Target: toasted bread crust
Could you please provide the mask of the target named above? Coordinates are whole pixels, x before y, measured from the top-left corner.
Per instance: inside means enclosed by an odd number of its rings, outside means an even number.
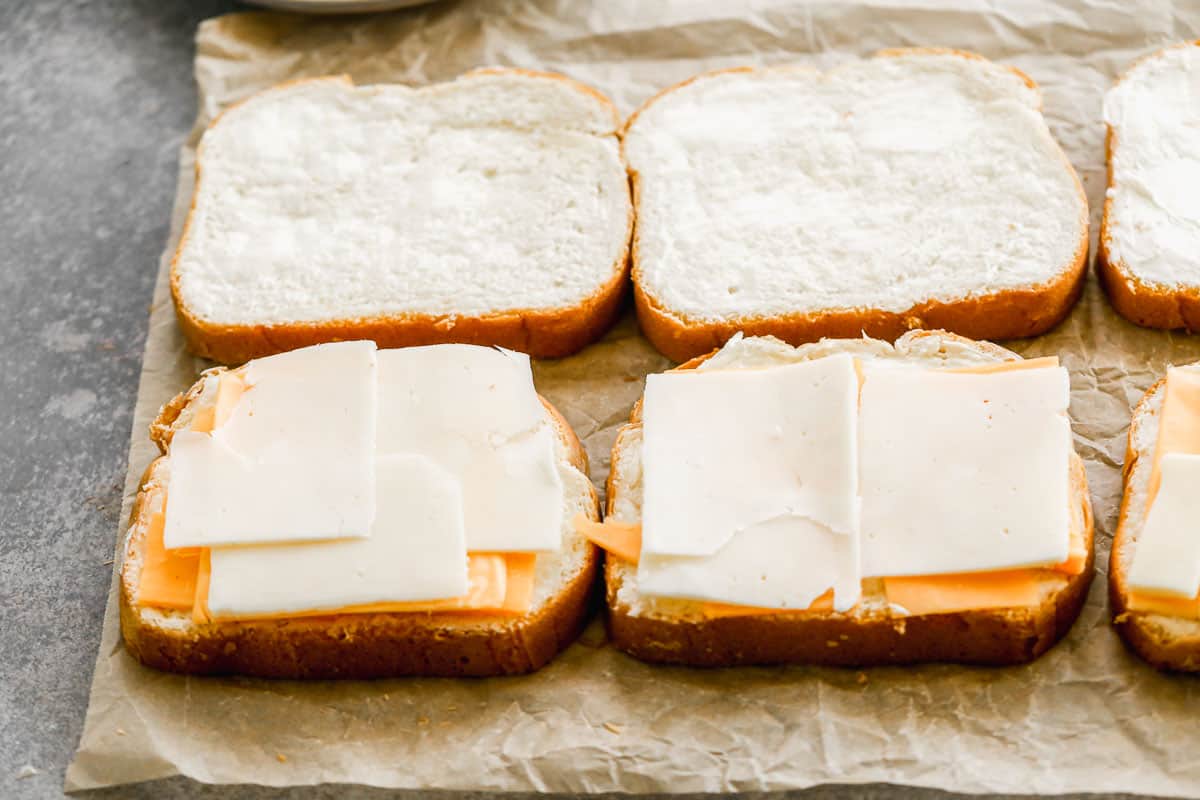
[[[195,181],[190,207],[170,267],[170,287],[177,318],[192,353],[225,364],[233,364],[314,344],[370,338],[383,348],[451,343],[461,343],[500,346],[548,359],[571,355],[600,337],[613,323],[620,312],[629,273],[630,241],[634,225],[633,203],[629,204],[623,247],[613,264],[611,277],[597,291],[574,306],[558,308],[518,309],[479,316],[397,314],[359,318],[257,325],[233,325],[210,322],[194,314],[181,297],[178,262],[191,230],[196,200],[203,177],[203,141],[196,152]],[[595,89],[559,74],[518,69],[486,68],[466,74],[513,74],[557,79],[605,104],[612,113],[614,130],[619,135],[619,114],[611,101]],[[310,81],[351,81],[347,75],[289,81],[237,102],[213,119],[209,127],[216,126],[230,110],[263,94]]]
[[[1094,572],[1094,524],[1085,470],[1079,456],[1072,456],[1072,476],[1075,501],[1080,504],[1089,553],[1083,571],[1070,577],[1036,609],[989,609],[943,614],[891,617],[882,613],[784,612],[778,614],[678,620],[660,616],[635,615],[618,601],[620,582],[609,555],[605,553],[606,612],[610,638],[618,649],[644,661],[702,667],[792,664],[839,666],[873,666],[941,662],[999,666],[1024,663],[1037,658],[1066,635],[1083,607]],[[987,342],[969,342],[974,348],[1003,360],[1015,360],[1016,355]],[[608,513],[615,507],[617,486],[610,473],[607,496]],[[711,353],[687,362],[676,369],[692,369],[711,357]],[[968,344],[963,337],[931,332],[916,332],[910,336],[939,335]],[[640,422],[640,400],[631,415],[631,423]],[[617,460],[621,438],[614,444],[613,463]]]
[[[136,577],[128,566],[141,544],[135,526],[150,488],[158,481],[166,458],[159,457],[146,470],[132,508],[119,589],[119,611],[125,648],[142,664],[165,671],[201,675],[229,675],[297,679],[361,679],[412,676],[443,677],[478,677],[527,673],[540,668],[571,643],[581,631],[597,601],[596,581],[600,563],[599,550],[590,544],[584,566],[559,593],[533,613],[517,618],[469,612],[445,613],[379,613],[163,626],[148,621],[136,603]],[[152,427],[152,437],[164,454],[182,410],[198,393],[198,384],[166,404]],[[586,456],[577,437],[556,409],[543,399],[574,466],[586,473]],[[598,502],[592,490],[590,515],[598,520]]]
[[[1108,589],[1113,626],[1128,647],[1149,664],[1163,671],[1200,672],[1200,636],[1174,636],[1165,631],[1158,622],[1159,615],[1129,610],[1128,565],[1120,556],[1131,535],[1128,521],[1133,501],[1129,479],[1140,458],[1135,444],[1139,427],[1147,413],[1147,406],[1155,394],[1164,388],[1166,379],[1162,378],[1151,387],[1133,409],[1128,435],[1125,460],[1122,471],[1124,487],[1117,525],[1110,555]]]
[[[640,276],[638,224],[635,220],[631,253],[634,302],[641,331],[661,353],[676,361],[684,361],[717,348],[739,331],[749,336],[772,335],[794,346],[824,338],[852,338],[864,335],[891,341],[908,331],[943,329],[974,339],[1005,339],[1030,337],[1044,333],[1064,321],[1083,291],[1089,244],[1087,199],[1081,181],[1062,149],[1056,146],[1063,165],[1073,176],[1081,203],[1080,238],[1069,263],[1053,279],[1042,284],[953,300],[928,300],[899,313],[870,308],[838,308],[774,316],[750,316],[718,320],[693,320],[671,312],[646,290]],[[626,121],[622,137],[643,111],[668,93],[705,77],[723,73],[754,72],[755,68],[741,67],[702,73],[665,89],[652,97]],[[879,51],[874,57],[893,57],[919,53],[953,55],[974,60],[987,60],[969,51],[934,48],[903,48]],[[640,199],[640,175],[630,167],[635,219]],[[1006,66],[1034,90],[1036,83],[1020,70]]]
[[[1139,326],[1167,330],[1184,329],[1189,332],[1200,330],[1200,286],[1178,286],[1172,287],[1144,282],[1131,274],[1121,260],[1113,258],[1111,245],[1112,209],[1111,195],[1106,192],[1100,229],[1096,260],[1097,275],[1113,307],[1122,317]],[[1112,126],[1107,125],[1105,142],[1107,178],[1106,187],[1109,191],[1114,187],[1113,156],[1119,140]],[[1134,62],[1119,79],[1117,84],[1140,62],[1165,51],[1161,50],[1141,58]],[[1177,47],[1200,46],[1200,40],[1174,46]]]

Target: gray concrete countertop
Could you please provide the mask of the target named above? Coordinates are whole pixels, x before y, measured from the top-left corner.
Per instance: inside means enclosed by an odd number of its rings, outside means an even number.
[[[195,114],[192,37],[199,20],[236,8],[229,0],[113,0],[106,2],[0,0],[0,763],[0,798],[60,797],[64,772],[81,732],[109,580],[133,408],[157,260],[166,239],[179,147]],[[252,787],[205,787],[181,778],[93,793],[97,797],[169,798],[192,797],[384,797],[392,793],[349,787],[283,791]],[[947,793],[880,786],[822,788],[792,795],[812,798],[945,798]]]

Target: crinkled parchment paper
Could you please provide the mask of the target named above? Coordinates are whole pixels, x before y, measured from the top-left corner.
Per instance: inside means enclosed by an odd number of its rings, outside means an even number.
[[[272,784],[360,783],[391,787],[506,790],[676,792],[784,789],[826,782],[892,782],[978,792],[1049,793],[1104,790],[1200,795],[1200,681],[1159,675],[1127,654],[1107,623],[1104,574],[1098,574],[1082,616],[1067,639],[1032,666],[1004,669],[939,667],[850,670],[787,668],[701,671],[645,666],[608,648],[598,623],[559,659],[533,676],[479,681],[405,680],[364,683],[304,683],[184,678],[141,669],[123,650],[111,593],[83,738],[66,782],[72,789],[184,774],[202,781]],[[704,69],[798,60],[825,66],[895,45],[967,48],[1020,68],[1042,85],[1048,122],[1084,180],[1097,228],[1104,187],[1101,94],[1135,56],[1200,33],[1200,7],[1181,3],[1104,0],[940,3],[933,0],[814,4],[791,2],[511,1],[432,5],[396,15],[329,20],[257,13],[223,17],[200,27],[196,71],[202,100],[197,126],[183,152],[170,253],[192,190],[192,150],[204,123],[232,102],[285,79],[348,71],[359,83],[444,81],[478,65],[502,64],[559,71],[599,87],[627,113],[655,91]],[[1088,466],[1098,525],[1098,570],[1104,572],[1120,494],[1120,472],[1130,406],[1169,364],[1200,359],[1200,338],[1137,329],[1114,316],[1092,276],[1085,296],[1066,323],[1048,336],[1013,345],[1025,355],[1059,354],[1071,372],[1076,443]],[[650,372],[667,367],[626,318],[605,340],[573,358],[535,365],[537,385],[566,415],[588,447],[594,482],[603,486],[611,441]],[[170,307],[162,259],[134,422],[125,507],[153,451],[145,429],[161,403],[191,383],[203,365],[186,353]]]

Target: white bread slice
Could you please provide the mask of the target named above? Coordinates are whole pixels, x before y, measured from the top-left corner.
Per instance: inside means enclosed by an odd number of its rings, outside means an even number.
[[[1136,61],[1105,97],[1107,189],[1098,247],[1097,272],[1115,310],[1133,323],[1154,328],[1200,330],[1200,187],[1200,79],[1200,40],[1167,48]]]
[[[894,50],[823,73],[803,67],[744,68],[704,74],[661,92],[627,121],[622,145],[632,175],[637,218],[632,255],[635,302],[644,333],[664,354],[681,361],[718,347],[738,330],[750,335],[774,335],[793,344],[863,333],[890,340],[911,328],[943,328],[984,340],[1031,336],[1049,330],[1067,314],[1082,289],[1088,240],[1088,210],[1081,183],[1040,115],[1041,93],[1026,75],[969,53],[941,50]]]
[[[1041,604],[1036,608],[989,609],[947,614],[901,616],[890,614],[879,579],[865,581],[863,602],[849,612],[800,612],[707,618],[689,601],[642,597],[638,591],[636,566],[606,555],[605,578],[610,638],[619,649],[647,661],[710,667],[761,664],[814,664],[848,666],[943,662],[995,665],[1023,663],[1036,658],[1066,634],[1079,613],[1091,582],[1094,553],[1092,512],[1082,460],[1072,456],[1073,523],[1084,530],[1088,546],[1088,561],[1080,575],[1047,574],[1043,582]],[[848,352],[862,358],[901,359],[939,367],[961,367],[1020,359],[1018,355],[990,343],[971,341],[946,332],[914,331],[901,336],[893,345],[873,339],[826,340],[794,348],[772,337],[736,338],[719,351],[684,364],[678,369],[731,369],[768,367]],[[607,494],[607,518],[632,524],[642,521],[640,402],[614,444]]]
[[[236,675],[292,679],[373,678],[408,676],[484,676],[524,673],[538,669],[569,645],[582,629],[593,606],[600,555],[595,547],[575,531],[572,521],[577,514],[599,519],[598,499],[587,475],[587,458],[573,430],[550,404],[542,401],[557,431],[559,471],[564,487],[562,548],[556,553],[538,555],[532,609],[521,617],[465,612],[352,614],[279,620],[195,623],[189,613],[140,606],[136,601],[147,522],[143,502],[155,485],[169,486],[168,460],[161,456],[148,467],[132,510],[121,569],[119,595],[121,626],[126,649],[143,664],[165,671],[206,675]],[[203,378],[162,408],[149,433],[164,454],[175,431],[189,428],[197,410],[215,401]],[[219,367],[204,374],[220,374]]]
[[[171,289],[182,328],[194,352],[227,364],[326,341],[371,338],[384,347],[456,342],[498,345],[549,358],[574,352],[601,335],[618,313],[626,276],[633,207],[619,147],[616,108],[596,91],[561,76],[508,69],[474,71],[452,82],[414,89],[400,85],[355,86],[344,76],[292,82],[263,92],[225,111],[209,126],[197,150],[193,204],[171,268]]]
[[[1109,594],[1114,626],[1129,647],[1153,666],[1164,670],[1200,672],[1200,621],[1130,610],[1127,578],[1147,515],[1148,489],[1158,435],[1159,417],[1165,397],[1166,380],[1164,377],[1149,389],[1133,410],[1129,429],[1126,455],[1123,468],[1124,489],[1118,523],[1110,555],[1109,574]],[[1200,362],[1185,368],[1200,371]]]

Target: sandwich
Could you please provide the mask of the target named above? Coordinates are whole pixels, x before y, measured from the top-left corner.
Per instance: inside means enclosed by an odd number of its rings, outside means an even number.
[[[1167,671],[1200,672],[1200,534],[1200,508],[1197,490],[1200,486],[1200,363],[1173,368],[1145,394],[1132,413],[1124,470],[1124,490],[1118,525],[1111,552],[1109,574],[1110,603],[1115,627],[1128,646],[1150,664]]]
[[[1104,97],[1108,183],[1099,243],[1097,271],[1115,310],[1133,323],[1158,329],[1200,329],[1200,209],[1194,188],[1200,180],[1200,168],[1194,155],[1200,146],[1200,86],[1194,78],[1200,66],[1200,43],[1190,42],[1159,51],[1136,62]]]
[[[585,454],[567,422],[535,392],[527,355],[465,344],[378,350],[373,342],[357,341],[314,346],[249,362],[238,369],[209,369],[196,384],[164,406],[149,432],[163,454],[146,469],[131,515],[120,573],[120,616],[125,647],[139,662],[167,672],[282,678],[370,678],[404,676],[483,676],[537,670],[571,642],[586,620],[599,562],[598,550],[575,530],[574,518],[598,519],[598,502],[586,472]]]
[[[617,111],[609,101],[591,88],[557,75],[507,69],[475,70],[455,81],[417,89],[391,84],[356,86],[345,76],[291,82],[258,94],[223,112],[206,130],[196,153],[196,183],[189,215],[171,267],[171,289],[180,325],[194,353],[227,364],[323,342],[370,338],[383,347],[460,343],[502,346],[542,357],[566,356],[598,338],[615,318],[625,289],[632,208],[626,172],[619,152]]]
[[[934,661],[994,665],[1030,662],[1065,635],[1084,603],[1093,570],[1093,524],[1085,474],[1070,437],[1067,373],[1054,358],[1024,360],[1002,348],[940,332],[908,332],[893,344],[871,339],[830,340],[794,347],[771,337],[735,337],[717,352],[648,379],[644,396],[614,444],[605,522],[577,518],[577,527],[607,551],[604,574],[610,635],[616,647],[645,661],[709,667],[761,664],[883,665]]]
[[[657,94],[626,122],[622,144],[633,182],[637,221],[631,257],[637,317],[646,336],[664,354],[680,362],[717,348],[735,334],[772,335],[793,344],[865,334],[890,340],[913,328],[944,328],[976,339],[1002,339],[1042,334],[1064,318],[1082,291],[1088,243],[1088,207],[1079,179],[1045,124],[1038,86],[1023,73],[968,53],[942,50],[892,50],[824,72],[797,66],[734,69],[702,74]]]

